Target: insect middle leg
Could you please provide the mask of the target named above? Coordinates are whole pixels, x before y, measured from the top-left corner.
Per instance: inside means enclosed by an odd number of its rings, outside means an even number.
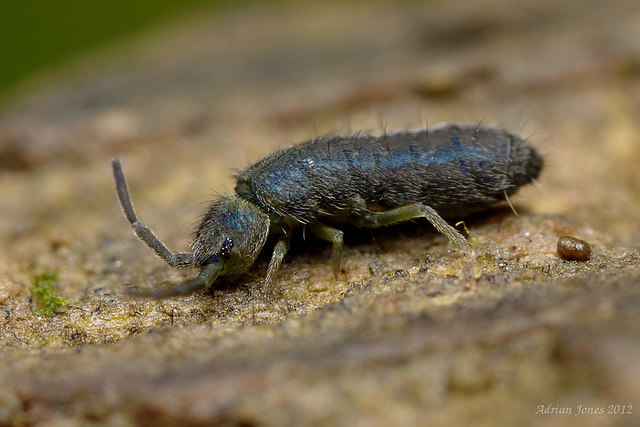
[[[317,222],[308,229],[318,238],[332,243],[332,265],[334,277],[337,278],[339,274],[342,253],[344,244],[343,241],[343,232],[337,229]]]
[[[437,230],[443,234],[453,243],[464,250],[467,254],[473,258],[473,253],[470,245],[467,239],[463,236],[454,228],[445,221],[433,208],[420,203],[416,203],[382,212],[369,212],[365,215],[361,215],[356,223],[359,226],[367,228],[377,228],[419,218],[426,218]]]

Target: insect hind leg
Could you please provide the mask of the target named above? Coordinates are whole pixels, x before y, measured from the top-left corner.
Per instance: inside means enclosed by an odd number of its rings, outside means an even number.
[[[117,194],[123,211],[125,216],[132,226],[137,237],[141,240],[163,260],[173,268],[190,268],[196,266],[195,260],[192,254],[188,253],[175,253],[170,251],[155,235],[151,229],[141,223],[136,216],[123,172],[119,159],[115,158],[112,161],[112,166]]]
[[[426,218],[439,232],[443,234],[454,244],[465,251],[467,254],[473,258],[473,252],[470,244],[467,239],[441,217],[433,208],[420,203],[416,203],[382,212],[371,212],[360,217],[356,225],[367,228],[378,228],[419,218]]]

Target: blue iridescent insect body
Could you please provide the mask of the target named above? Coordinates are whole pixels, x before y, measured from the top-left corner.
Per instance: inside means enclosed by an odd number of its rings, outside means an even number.
[[[119,161],[114,158],[113,167],[118,195],[124,212],[139,238],[172,267],[201,269],[196,277],[178,285],[141,294],[157,297],[185,294],[210,286],[218,276],[239,276],[251,267],[270,235],[276,239],[265,282],[272,283],[288,249],[290,238],[295,229],[303,226],[319,238],[332,243],[332,262],[334,274],[338,276],[344,235],[335,225],[345,221],[364,228],[376,228],[422,217],[427,219],[456,245],[470,252],[468,241],[441,217],[461,216],[484,210],[505,199],[520,187],[536,179],[542,167],[542,157],[528,141],[498,127],[445,124],[428,130],[404,131],[376,136],[363,134],[320,137],[271,154],[238,174],[235,194],[213,200],[196,231],[191,253],[173,253],[145,226],[136,218]]]

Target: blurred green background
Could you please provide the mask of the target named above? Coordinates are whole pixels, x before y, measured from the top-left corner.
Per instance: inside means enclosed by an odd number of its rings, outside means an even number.
[[[181,14],[194,13],[200,8],[207,6],[216,6],[236,4],[241,1],[221,0],[0,0],[0,100],[14,93],[20,85],[31,77],[70,60],[94,49],[115,42],[146,28],[174,19]]]

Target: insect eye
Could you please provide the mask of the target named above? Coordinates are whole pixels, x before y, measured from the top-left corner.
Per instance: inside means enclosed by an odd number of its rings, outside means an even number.
[[[230,259],[230,252],[234,245],[234,242],[232,238],[226,237],[223,242],[220,249],[220,256],[226,259]]]

